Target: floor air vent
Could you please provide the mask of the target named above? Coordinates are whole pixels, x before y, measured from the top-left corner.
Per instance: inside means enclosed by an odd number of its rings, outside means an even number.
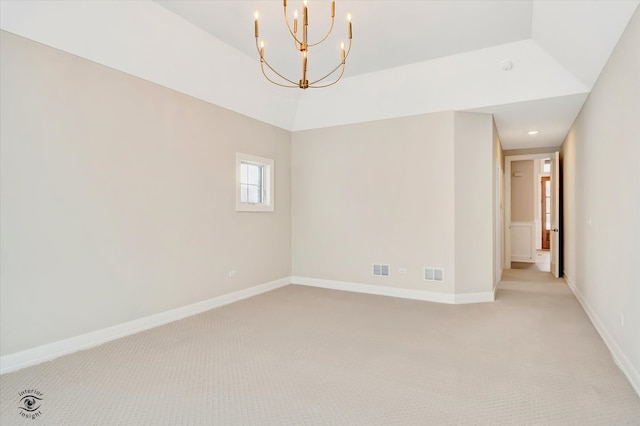
[[[390,266],[386,264],[373,264],[373,275],[376,276],[385,277],[389,277],[390,275]]]
[[[424,281],[444,282],[444,269],[440,268],[425,267],[424,270]]]

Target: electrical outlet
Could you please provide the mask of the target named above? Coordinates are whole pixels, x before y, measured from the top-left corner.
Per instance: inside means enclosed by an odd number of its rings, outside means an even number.
[[[407,268],[402,267],[401,268],[400,267],[398,271],[399,273],[400,274],[407,274]]]
[[[619,313],[618,316],[618,321],[621,326],[624,326],[624,317],[623,313]]]
[[[236,275],[236,271],[234,270],[230,270],[228,274],[229,277],[235,277]]]

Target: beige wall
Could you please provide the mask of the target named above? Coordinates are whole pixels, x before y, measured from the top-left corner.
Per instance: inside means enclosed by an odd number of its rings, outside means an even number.
[[[495,122],[495,120],[492,120],[493,142],[493,168],[494,172],[493,181],[493,213],[494,224],[493,228],[494,238],[494,273],[493,277],[494,289],[502,276],[504,253],[504,171],[505,164],[504,161],[504,154],[501,142]]]
[[[114,70],[4,32],[1,38],[1,210],[1,355],[5,355],[172,309],[291,275],[290,133]],[[275,213],[236,213],[234,202],[234,163],[236,150],[275,159]],[[234,279],[227,276],[231,269],[238,271]]]
[[[447,112],[291,133],[43,45],[2,32],[1,185],[1,247],[2,251],[0,323],[2,338],[0,354],[5,355],[123,323],[292,275],[341,281],[374,284],[452,294],[492,291],[494,256],[498,243],[494,224],[496,163],[500,162],[499,143],[491,115]],[[236,151],[275,159],[275,213],[236,213],[234,207],[234,163]],[[445,283],[423,281],[423,266],[445,268]],[[392,264],[391,279],[373,278],[370,268],[373,262]]]
[[[457,294],[487,292],[493,289],[494,242],[493,193],[493,119],[489,114],[446,112],[299,132],[293,135],[293,271],[296,276]],[[423,281],[424,266],[445,268],[445,283],[435,283]],[[372,263],[389,263],[392,267],[391,278],[374,277],[371,273]],[[398,274],[401,267],[407,269],[407,274]]]
[[[492,114],[455,112],[455,154],[454,158],[455,180],[455,267],[456,274],[455,289],[456,293],[470,293],[493,291],[494,239],[493,192],[494,139]]]
[[[564,272],[569,282],[576,287],[610,346],[619,349],[617,355],[640,394],[640,166],[640,62],[637,55],[640,50],[640,10],[637,10],[597,82],[562,146],[564,198]],[[619,324],[618,317],[622,313],[624,317],[624,325]]]
[[[454,113],[447,112],[298,132],[293,134],[293,273],[297,276],[445,292],[454,292],[454,212],[453,127]],[[445,267],[445,283],[429,283],[422,279],[423,266]],[[371,271],[372,263],[389,263],[392,267],[391,278],[373,277]],[[407,275],[398,274],[398,267],[407,267]]]
[[[534,160],[511,161],[511,218],[512,222],[534,222],[535,183]],[[516,173],[522,174],[522,176],[515,176]]]

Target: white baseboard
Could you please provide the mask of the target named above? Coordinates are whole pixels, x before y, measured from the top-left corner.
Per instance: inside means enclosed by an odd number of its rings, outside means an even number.
[[[291,278],[291,284],[303,285],[345,291],[410,299],[441,303],[454,304],[476,303],[483,302],[491,302],[495,300],[495,295],[493,291],[487,292],[458,294],[434,292],[376,285],[346,282],[295,276]]]
[[[11,372],[81,350],[87,349],[126,336],[191,316],[272,290],[290,284],[290,276],[280,279],[185,306],[106,328],[26,350],[0,357],[0,374]]]
[[[531,258],[532,257],[520,256],[511,256],[511,262],[530,263],[534,264],[535,263],[535,259]]]
[[[565,280],[588,316],[608,348],[614,361],[626,377],[637,394],[640,398],[640,375],[631,363],[625,354],[619,346],[604,324],[597,315],[583,296],[571,278],[565,272],[564,275]]]
[[[491,302],[495,301],[495,293],[497,289],[494,287],[493,291],[486,292],[466,293],[455,294],[455,304],[461,304],[478,303]]]

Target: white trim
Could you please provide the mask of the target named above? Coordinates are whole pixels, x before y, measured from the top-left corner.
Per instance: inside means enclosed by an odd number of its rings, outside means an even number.
[[[290,284],[290,276],[199,302],[117,325],[30,349],[0,357],[0,374],[7,373],[54,359],[61,356],[100,345],[107,342],[162,325],[207,311],[225,305],[270,291],[286,285]]]
[[[565,272],[564,277],[569,287],[573,292],[579,302],[603,340],[611,353],[614,361],[626,377],[637,394],[640,398],[640,375],[611,335],[604,324],[598,317],[595,312],[590,306],[570,277],[569,278]]]
[[[308,286],[361,293],[425,301],[450,304],[460,304],[486,302],[491,302],[495,300],[495,292],[484,292],[459,294],[432,292],[430,291],[409,289],[349,282],[294,276],[291,279],[291,284]]]
[[[533,154],[508,155],[504,157],[505,170],[504,177],[504,193],[505,237],[504,267],[510,270],[511,266],[511,183],[511,161],[532,160],[546,158],[552,158],[559,149],[560,148],[550,148],[549,152]]]
[[[461,304],[480,303],[491,302],[495,301],[495,294],[498,287],[494,287],[493,291],[482,292],[470,293],[465,293],[455,294],[455,304]]]
[[[535,231],[534,230],[535,226],[534,222],[511,222],[511,261],[514,262],[536,263],[535,236]],[[517,234],[513,232],[515,228],[521,228],[527,231],[526,234],[528,238],[528,242],[527,246],[528,252],[526,253],[513,253],[514,249],[513,238]],[[522,235],[524,239],[524,234],[522,234]]]

